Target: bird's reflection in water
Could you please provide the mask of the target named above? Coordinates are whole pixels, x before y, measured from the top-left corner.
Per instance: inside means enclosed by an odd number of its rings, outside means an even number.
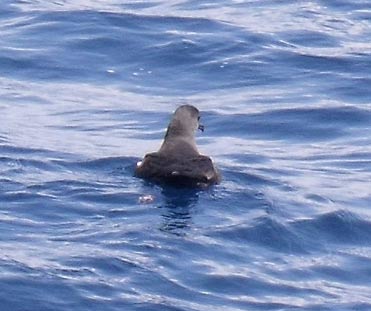
[[[162,216],[164,221],[161,226],[160,230],[170,233],[178,235],[183,235],[186,233],[187,229],[191,227],[192,223],[192,211],[196,204],[198,200],[199,196],[199,190],[195,189],[188,189],[167,187],[169,188],[163,188],[162,192],[164,199],[164,203],[158,207],[163,209]]]

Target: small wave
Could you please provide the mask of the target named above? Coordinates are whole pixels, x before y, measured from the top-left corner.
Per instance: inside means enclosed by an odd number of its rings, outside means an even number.
[[[286,139],[295,142],[305,141],[303,142],[329,140],[352,134],[355,129],[370,125],[371,115],[369,110],[352,107],[332,107],[330,108],[318,107],[309,109],[302,108],[269,110],[270,111],[254,114],[228,115],[208,116],[208,120],[211,134],[216,135],[215,130],[224,135],[231,133],[238,133],[239,137],[265,137],[269,139]],[[223,127],[223,132],[218,131],[220,123]]]
[[[299,253],[303,253],[307,252],[304,241],[288,226],[274,220],[268,217],[262,217],[254,220],[251,224],[245,225],[237,225],[230,228],[228,227],[222,229],[218,229],[216,232],[217,236],[235,243],[253,243],[266,248],[273,249],[280,252]]]
[[[324,245],[329,242],[343,244],[356,244],[360,245],[367,244],[371,237],[371,223],[367,220],[361,219],[355,214],[349,211],[343,210],[338,210],[336,211],[320,215],[312,219],[308,220],[297,221],[291,224],[294,229],[302,234],[305,234],[306,238],[322,243]]]

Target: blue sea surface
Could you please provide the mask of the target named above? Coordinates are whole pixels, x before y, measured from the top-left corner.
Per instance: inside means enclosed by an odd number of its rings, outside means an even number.
[[[146,1],[92,0],[2,0],[0,4],[0,310],[144,310],[172,311],[297,310],[371,310],[371,6],[369,0],[315,0],[311,1],[237,0],[233,1],[155,0]],[[144,155],[159,148],[172,112],[181,104],[193,104],[200,110],[205,132],[196,134],[200,152],[212,157],[224,177],[220,184],[205,190],[181,189],[156,185],[133,176],[135,165]]]

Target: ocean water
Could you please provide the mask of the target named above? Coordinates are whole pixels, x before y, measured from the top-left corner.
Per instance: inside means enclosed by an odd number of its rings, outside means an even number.
[[[0,310],[169,310],[173,311],[246,310],[371,310],[371,6],[368,0],[261,1],[247,0],[224,1],[162,0],[151,1],[85,0],[1,0],[0,9]],[[206,190],[164,188],[133,177],[133,169],[144,154],[158,149],[171,114],[178,105],[194,104],[201,112],[205,132],[196,134],[200,151],[212,157],[222,173],[222,183]]]

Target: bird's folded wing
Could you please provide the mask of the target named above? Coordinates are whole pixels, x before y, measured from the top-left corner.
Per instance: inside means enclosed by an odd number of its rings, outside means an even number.
[[[141,165],[137,167],[136,174],[141,177],[145,177],[158,179],[165,178],[182,178],[193,179],[202,182],[218,182],[218,174],[214,167],[210,158],[206,156],[200,155],[188,158],[178,158],[165,157],[155,152],[146,155]]]

